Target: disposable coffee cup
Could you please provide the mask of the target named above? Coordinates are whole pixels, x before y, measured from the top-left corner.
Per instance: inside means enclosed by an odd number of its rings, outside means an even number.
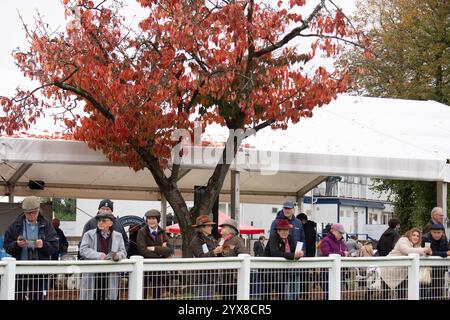
[[[429,242],[425,242],[425,248],[430,248],[431,247],[431,243]]]

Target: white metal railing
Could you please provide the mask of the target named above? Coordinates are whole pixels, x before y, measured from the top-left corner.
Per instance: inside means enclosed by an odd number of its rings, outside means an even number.
[[[255,299],[272,300],[276,299],[289,300],[408,299],[450,299],[449,282],[450,258],[431,257],[419,259],[418,255],[397,257],[344,258],[336,255],[317,258],[303,258],[298,261],[288,261],[281,258],[251,257],[247,254],[232,258],[161,259],[144,259],[137,255],[119,262],[103,261],[17,261],[12,258],[5,258],[0,263],[0,299],[6,300],[21,299],[69,300],[84,299],[128,299],[132,300],[151,299],[201,299],[242,300]],[[431,279],[426,283],[419,283],[420,270],[429,267]]]

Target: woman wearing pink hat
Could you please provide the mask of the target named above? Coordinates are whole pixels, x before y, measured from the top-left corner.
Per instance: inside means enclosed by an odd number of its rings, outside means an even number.
[[[338,254],[344,257],[347,256],[347,252],[346,243],[343,237],[345,233],[344,227],[340,223],[336,223],[331,226],[330,232],[321,240],[320,245],[320,250],[323,256],[328,256],[331,254]],[[328,298],[328,269],[322,269],[321,273],[322,275],[322,285],[324,293],[324,299],[327,300]],[[341,274],[343,280],[345,278],[345,274]]]

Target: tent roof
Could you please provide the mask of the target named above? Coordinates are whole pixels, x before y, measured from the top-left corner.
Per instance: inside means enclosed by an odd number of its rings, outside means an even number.
[[[337,100],[324,107],[316,109],[312,118],[303,120],[284,131],[273,131],[269,127],[244,140],[245,146],[238,154],[238,161],[232,166],[240,171],[241,202],[280,203],[286,198],[292,198],[309,190],[322,181],[329,175],[351,175],[386,178],[437,181],[450,181],[450,107],[431,101],[419,101],[343,96],[339,96]],[[62,140],[1,137],[0,153],[3,163],[0,168],[4,186],[8,183],[16,185],[14,194],[18,196],[33,194],[37,195],[82,198],[97,198],[108,197],[116,199],[159,200],[160,196],[156,184],[148,170],[136,172],[126,167],[111,164],[101,152],[90,150],[84,142]],[[200,161],[196,158],[184,159],[178,185],[188,201],[193,199],[192,192],[194,185],[205,185],[212,172],[215,163],[209,158],[202,157]],[[218,126],[209,126],[201,139],[220,143],[226,139],[228,131]],[[209,147],[197,147],[191,150],[192,155],[198,154],[219,156],[221,152]],[[38,191],[26,188],[29,179],[45,181],[45,189]],[[230,201],[230,174],[225,181],[220,201]],[[9,191],[5,187],[3,195]]]

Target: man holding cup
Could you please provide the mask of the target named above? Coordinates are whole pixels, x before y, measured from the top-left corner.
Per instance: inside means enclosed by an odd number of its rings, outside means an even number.
[[[450,252],[447,238],[444,232],[444,226],[441,224],[432,224],[428,233],[423,235],[422,244],[425,248],[431,248],[431,256],[439,256],[445,258],[450,256]],[[431,283],[428,285],[421,285],[420,296],[421,299],[445,299],[445,274],[447,269],[439,266],[433,266],[431,269]]]

